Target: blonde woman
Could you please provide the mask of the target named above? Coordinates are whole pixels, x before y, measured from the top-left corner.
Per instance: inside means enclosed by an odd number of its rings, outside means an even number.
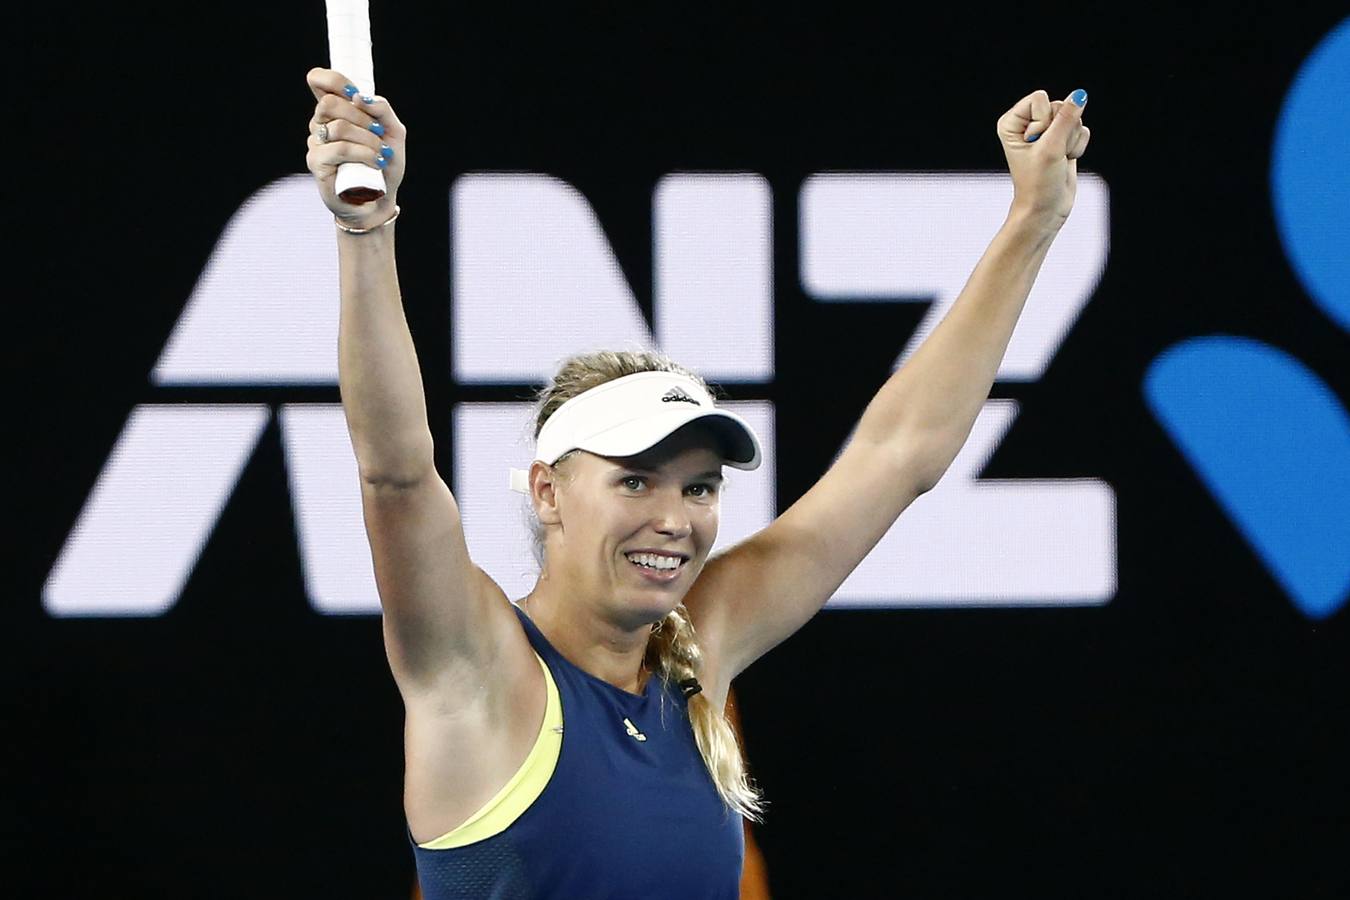
[[[364,513],[381,601],[388,659],[406,708],[405,813],[425,898],[735,898],[742,864],[742,822],[763,809],[723,710],[732,679],[809,620],[914,499],[934,486],[959,451],[986,396],[1039,267],[1074,203],[1077,161],[1088,145],[1082,90],[1057,103],[1038,90],[1017,101],[996,123],[1015,189],[1006,221],[943,322],[870,402],[840,458],[812,488],[767,528],[712,558],[723,466],[751,469],[760,464],[760,443],[746,422],[721,409],[699,377],[655,353],[595,353],[569,359],[542,393],[536,419],[537,457],[514,481],[530,498],[543,557],[535,587],[515,604],[469,557],[455,499],[436,471],[417,360],[401,307],[394,254],[396,200],[406,158],[405,130],[387,100],[359,96],[339,73],[315,68],[307,78],[316,99],[307,162],[336,221],[341,280],[340,387],[360,473]],[[383,169],[389,192],[377,201],[353,207],[333,194],[335,169],[346,161]]]

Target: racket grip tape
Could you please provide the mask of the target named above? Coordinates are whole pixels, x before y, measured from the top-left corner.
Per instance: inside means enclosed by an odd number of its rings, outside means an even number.
[[[344,74],[363,96],[375,96],[368,4],[367,0],[326,0],[330,67]],[[379,199],[386,193],[387,187],[382,172],[360,163],[342,163],[337,170],[335,189],[339,197],[346,202],[359,205]]]

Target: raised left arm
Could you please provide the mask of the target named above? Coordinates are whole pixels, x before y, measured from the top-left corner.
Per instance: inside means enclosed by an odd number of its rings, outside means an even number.
[[[900,370],[890,377],[868,405],[844,451],[822,478],[767,528],[711,559],[686,598],[706,658],[727,681],[798,629],[815,614],[915,498],[935,486],[964,443],[990,389],[1023,306],[1051,244],[1071,210],[1076,182],[1076,161],[1086,147],[1089,132],[1081,123],[1081,103],[1051,103],[1043,90],[1025,97],[998,121],[1014,184],[1014,201],[1007,218],[946,316]]]

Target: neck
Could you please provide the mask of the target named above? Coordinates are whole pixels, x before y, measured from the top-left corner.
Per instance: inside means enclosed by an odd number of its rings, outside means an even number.
[[[564,589],[545,573],[540,578],[531,592],[520,602],[520,606],[558,652],[580,669],[624,691],[641,695],[648,674],[643,663],[651,630],[650,623],[627,627],[604,616],[598,604],[577,600],[582,595]]]

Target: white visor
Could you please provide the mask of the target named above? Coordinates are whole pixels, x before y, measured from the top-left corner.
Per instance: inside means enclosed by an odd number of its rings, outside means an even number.
[[[715,408],[711,395],[692,378],[671,372],[642,372],[609,381],[566,401],[548,418],[538,437],[535,459],[551,465],[569,451],[581,449],[605,457],[629,457],[648,450],[685,425],[698,420],[718,436],[725,465],[751,471],[761,464],[761,445],[749,424],[733,413]],[[528,494],[528,472],[512,468],[510,475],[511,489]]]

